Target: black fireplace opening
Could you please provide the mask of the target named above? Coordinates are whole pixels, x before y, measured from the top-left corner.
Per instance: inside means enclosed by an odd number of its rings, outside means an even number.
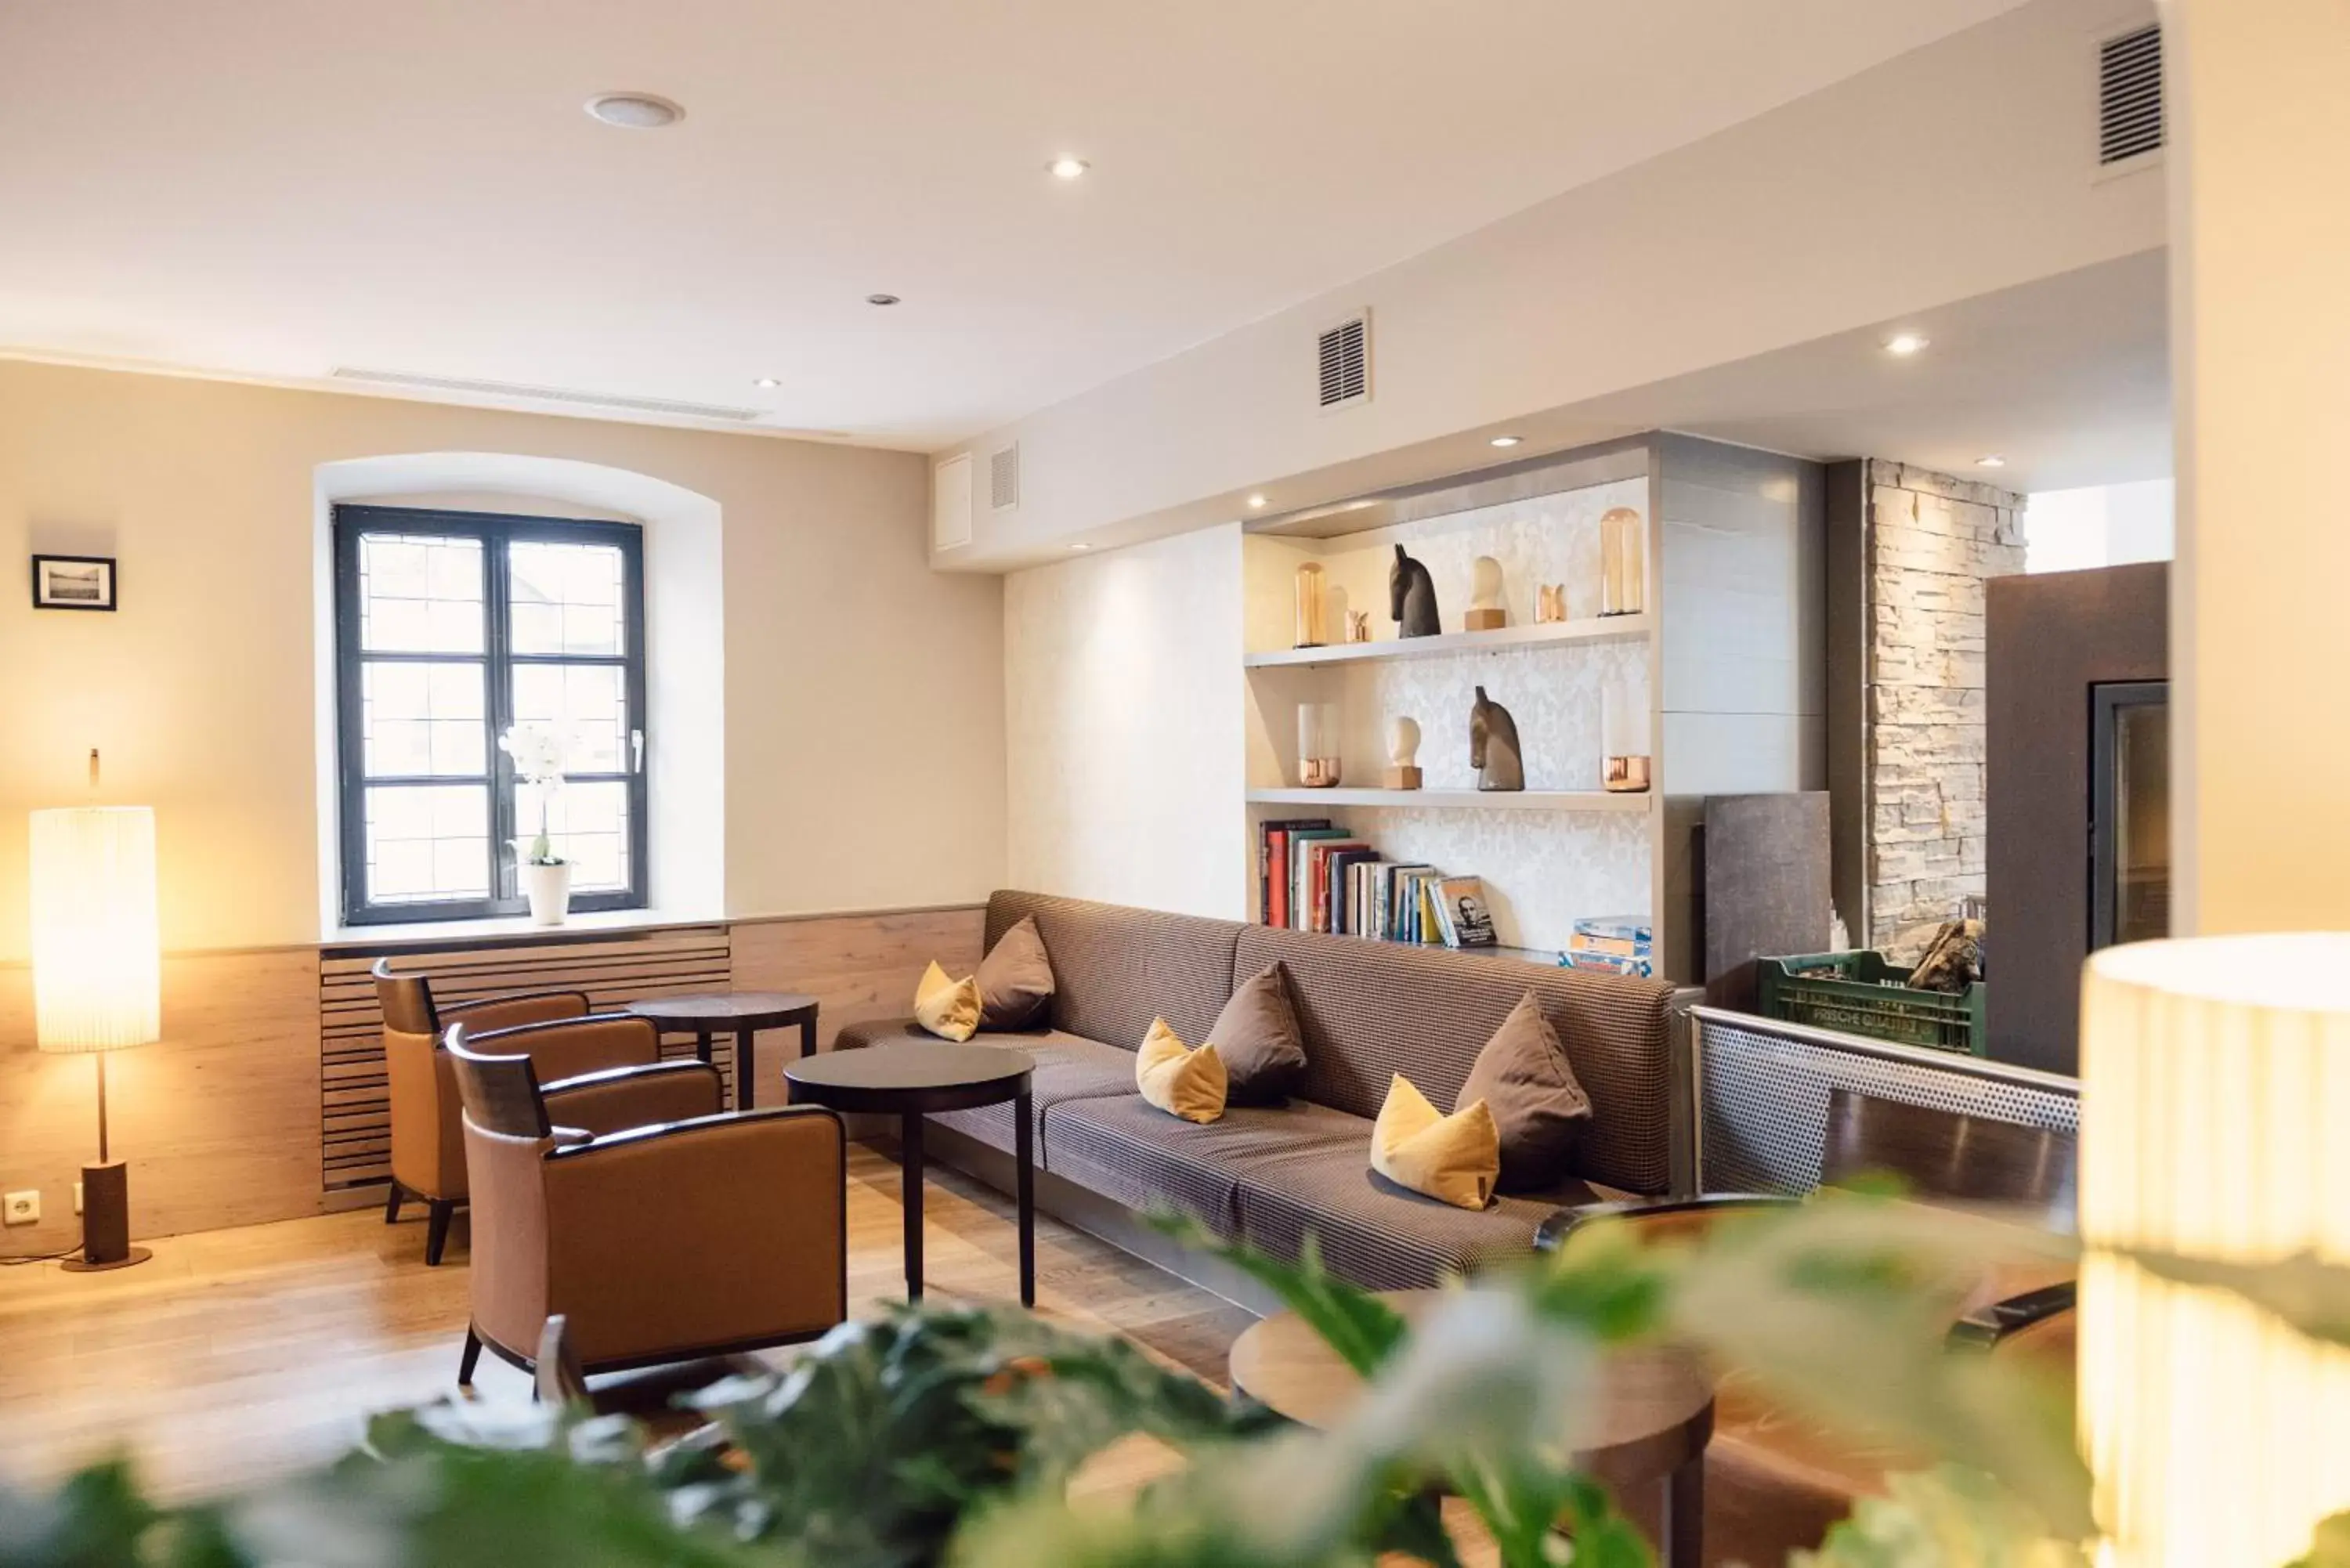
[[[2104,682],[2091,685],[2090,905],[2089,950],[2120,943],[2161,939],[2169,935],[2170,876],[2168,681]]]

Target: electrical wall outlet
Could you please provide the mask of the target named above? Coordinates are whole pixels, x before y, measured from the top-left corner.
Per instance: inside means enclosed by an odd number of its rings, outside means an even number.
[[[41,1212],[40,1195],[38,1189],[23,1189],[7,1192],[0,1201],[0,1222],[9,1226],[31,1225],[39,1222]]]
[[[73,1212],[77,1217],[83,1213],[83,1183],[77,1179],[72,1185],[72,1196]]]

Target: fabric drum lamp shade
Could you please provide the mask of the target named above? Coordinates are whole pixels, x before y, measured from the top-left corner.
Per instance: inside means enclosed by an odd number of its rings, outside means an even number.
[[[104,1053],[160,1039],[160,957],[154,815],[148,807],[86,807],[36,811],[31,815],[31,917],[36,1045],[44,1052],[96,1055],[99,1162],[82,1168],[82,1255],[67,1268],[114,1269],[142,1262],[151,1254],[130,1245],[126,1166],[109,1158]]]
[[[2084,1241],[2098,1249],[2148,1249],[2238,1263],[2268,1263],[2307,1253],[2333,1266],[2350,1263],[2350,932],[2216,937],[2109,948],[2089,960],[2084,989],[2081,1217]],[[2316,1523],[2350,1504],[2350,1350],[2328,1348],[2234,1295],[2167,1282],[2124,1259],[2100,1254],[2083,1272],[2079,1412],[2104,1539],[2099,1562],[2114,1568],[2294,1562],[2308,1550]]]
[[[154,1042],[160,1037],[160,965],[154,817],[148,807],[91,807],[36,811],[31,814],[32,940],[37,1046],[46,1053],[100,1052]]]

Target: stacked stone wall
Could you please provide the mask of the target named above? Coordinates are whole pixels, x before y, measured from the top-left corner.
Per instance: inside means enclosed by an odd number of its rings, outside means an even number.
[[[1868,466],[1867,573],[1868,576],[1867,723],[1869,943],[1899,956],[1915,956],[1939,922],[1958,916],[1967,897],[1985,891],[1985,582],[2025,568],[2023,495],[1898,463],[1873,460]]]

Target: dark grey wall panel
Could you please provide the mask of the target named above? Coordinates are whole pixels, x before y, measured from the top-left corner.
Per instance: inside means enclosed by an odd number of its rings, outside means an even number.
[[[2090,687],[2095,683],[2168,679],[2168,565],[2157,562],[2090,571],[1998,578],[1987,585],[1987,748],[1990,1054],[1994,1058],[2068,1075],[2077,1071],[2079,974],[2087,951],[2089,919]]]

